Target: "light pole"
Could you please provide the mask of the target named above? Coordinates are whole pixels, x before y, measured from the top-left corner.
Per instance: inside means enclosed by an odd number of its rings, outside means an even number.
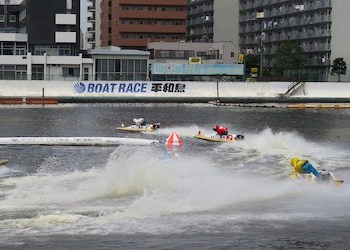
[[[258,11],[256,14],[256,19],[261,19],[260,26],[260,46],[259,44],[260,50],[260,77],[264,76],[263,75],[263,35],[264,37],[263,30],[264,21],[263,23],[264,13],[264,11],[262,10],[263,11]]]

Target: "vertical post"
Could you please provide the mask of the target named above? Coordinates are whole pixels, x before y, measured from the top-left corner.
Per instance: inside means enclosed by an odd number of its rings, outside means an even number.
[[[220,98],[219,91],[219,83],[217,80],[217,101],[219,101],[219,96]]]
[[[260,30],[260,77],[264,76],[263,75],[263,21],[261,21]]]
[[[259,10],[261,11],[256,12],[256,19],[260,19],[261,20],[260,25],[260,46],[259,44],[260,50],[260,77],[264,76],[263,75],[263,29],[264,21],[263,23],[264,16],[264,12],[263,10]]]

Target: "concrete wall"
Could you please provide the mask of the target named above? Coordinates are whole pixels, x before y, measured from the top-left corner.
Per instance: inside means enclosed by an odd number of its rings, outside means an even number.
[[[206,102],[212,100],[217,100],[237,102],[243,101],[256,102],[270,102],[274,101],[278,102],[311,101],[319,101],[350,102],[350,83],[326,82],[313,82],[303,83],[297,90],[292,93],[290,97],[281,98],[281,94],[287,93],[289,82],[175,82],[116,82],[60,81],[0,81],[0,97],[55,97],[63,100],[78,101],[90,100],[103,101],[133,101],[178,102],[184,101],[195,102]]]

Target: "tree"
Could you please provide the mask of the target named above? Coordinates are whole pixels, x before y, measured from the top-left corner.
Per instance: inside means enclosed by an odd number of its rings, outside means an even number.
[[[344,75],[346,74],[347,66],[347,65],[343,58],[335,58],[331,67],[331,73],[332,75],[337,74],[338,76],[338,82],[340,82],[340,76],[341,74]]]
[[[279,76],[283,76],[283,72],[286,70],[299,70],[304,66],[306,62],[306,58],[303,50],[300,46],[293,42],[288,42],[281,44],[281,45],[276,51],[272,58],[273,58],[273,70],[275,74]]]
[[[245,75],[249,75],[251,71],[251,68],[259,68],[260,64],[260,60],[258,55],[249,54],[245,56],[245,71],[246,69]]]

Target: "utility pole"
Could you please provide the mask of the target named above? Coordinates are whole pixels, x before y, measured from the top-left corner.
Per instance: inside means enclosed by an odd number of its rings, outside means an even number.
[[[264,12],[263,10],[256,12],[256,19],[260,19],[261,20],[260,25],[260,45],[259,43],[260,51],[260,77],[264,76],[263,75],[263,45],[264,31],[263,33],[264,23],[263,21],[264,17]]]

